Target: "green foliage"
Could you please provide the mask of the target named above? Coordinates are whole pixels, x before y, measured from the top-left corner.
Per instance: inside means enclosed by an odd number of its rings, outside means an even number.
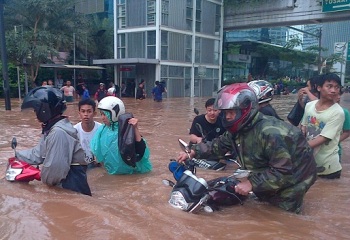
[[[290,49],[293,45],[294,44],[289,44],[287,43],[286,47],[281,48],[279,47],[268,45],[259,45],[257,48],[257,53],[258,53],[263,56],[269,56],[269,58],[272,58],[289,62],[291,62],[293,66],[298,67],[303,67],[304,64],[310,64],[315,63],[315,58],[318,56],[314,53],[310,52],[304,52],[296,50]]]
[[[295,36],[297,37],[293,37],[285,44],[284,48],[291,49],[293,49],[302,45],[302,41],[299,37]]]
[[[86,21],[83,15],[79,14],[74,11],[74,1],[68,0],[13,0],[6,3],[5,15],[7,30],[7,45],[9,60],[16,64],[21,64],[26,63],[27,68],[30,80],[34,83],[38,75],[40,64],[52,62],[53,57],[57,56],[59,51],[66,51],[72,48],[72,39],[73,33],[79,33],[85,31],[86,26]]]
[[[113,35],[114,31],[113,26],[113,22],[112,22],[106,18],[101,19],[96,15],[92,16],[90,16],[89,27],[89,35],[91,39],[91,43],[89,47],[91,53],[95,58],[104,59],[113,58]]]
[[[338,73],[336,72],[335,72],[333,68],[332,68],[334,64],[338,63],[342,64],[346,63],[344,57],[339,54],[333,54],[329,56],[325,58],[324,58],[326,62],[326,66],[322,67],[321,68],[321,72],[324,73],[328,73],[333,72]]]
[[[9,62],[8,67],[9,82],[10,92],[10,97],[18,97],[18,81],[17,68],[14,64],[10,63]],[[20,80],[21,94],[23,97],[24,91],[24,74],[22,70],[20,68]],[[2,88],[0,88],[0,97],[4,97],[4,89]],[[3,79],[2,74],[0,80],[0,85],[3,86]],[[2,73],[2,64],[0,64],[0,70]]]

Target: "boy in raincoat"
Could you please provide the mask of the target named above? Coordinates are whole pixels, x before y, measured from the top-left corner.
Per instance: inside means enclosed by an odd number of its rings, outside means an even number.
[[[145,173],[152,171],[152,165],[149,158],[150,152],[145,140],[141,135],[138,128],[138,119],[132,118],[128,119],[128,124],[132,125],[134,129],[135,141],[135,151],[137,162],[132,166],[126,163],[128,161],[123,158],[120,152],[118,141],[119,131],[119,127],[118,118],[125,113],[125,107],[123,102],[119,98],[112,96],[107,96],[100,101],[97,108],[101,111],[102,120],[104,124],[98,129],[90,143],[91,150],[95,156],[97,161],[98,162],[102,163],[109,174],[122,174]]]

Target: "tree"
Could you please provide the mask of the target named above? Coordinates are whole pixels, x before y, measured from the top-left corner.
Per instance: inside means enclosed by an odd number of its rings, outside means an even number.
[[[113,58],[113,35],[114,31],[113,26],[113,22],[112,22],[106,18],[100,18],[96,15],[92,15],[94,16],[91,16],[91,21],[89,21],[89,35],[91,39],[90,50],[90,54],[91,54],[95,57],[100,59],[104,59]]]
[[[334,64],[338,63],[343,64],[346,62],[343,56],[339,54],[335,53],[336,54],[331,54],[330,56],[322,58],[324,59],[320,69],[320,73],[328,73],[333,72],[337,74],[340,74],[340,72],[335,72],[333,66]]]
[[[73,33],[82,32],[86,31],[86,21],[84,15],[74,12],[74,1],[70,0],[11,0],[6,6],[5,13],[5,17],[7,24],[7,40],[9,60],[17,64],[25,65],[33,86],[38,74],[40,64],[52,62],[53,57],[58,56],[58,51],[67,51],[72,48],[73,37]]]

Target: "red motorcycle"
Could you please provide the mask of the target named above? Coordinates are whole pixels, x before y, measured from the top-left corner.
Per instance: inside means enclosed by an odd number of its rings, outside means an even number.
[[[24,161],[17,158],[15,153],[15,157],[12,157],[8,159],[8,165],[6,170],[6,174],[5,176],[6,180],[13,182],[17,181],[20,182],[27,182],[31,181],[36,180],[40,181],[41,179],[39,166],[35,167],[29,164]],[[11,147],[15,150],[17,143],[16,138],[12,139]]]

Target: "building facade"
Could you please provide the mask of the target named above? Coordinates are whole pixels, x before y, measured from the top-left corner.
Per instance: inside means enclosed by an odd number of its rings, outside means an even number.
[[[75,11],[78,12],[85,14],[96,14],[104,18],[109,18],[112,22],[113,18],[114,0],[75,0]]]
[[[114,59],[104,59],[94,60],[94,64],[112,64],[115,69],[115,80],[120,86],[122,82],[135,85],[143,78],[146,82],[146,90],[149,94],[156,81],[165,82],[168,92],[166,97],[176,97],[211,96],[220,86],[221,72],[223,21],[223,0],[114,0],[114,26],[115,30],[114,47]]]

